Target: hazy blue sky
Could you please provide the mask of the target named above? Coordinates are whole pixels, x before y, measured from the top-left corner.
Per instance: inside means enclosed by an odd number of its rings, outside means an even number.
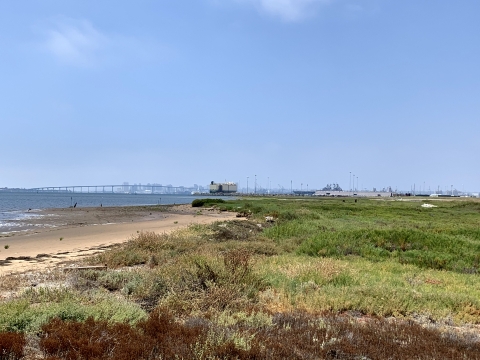
[[[460,190],[480,190],[480,2],[471,0],[231,0],[83,1],[48,0],[44,1],[0,1],[0,187],[24,187],[131,182],[186,185],[228,180],[252,185],[255,174],[259,185],[286,186],[318,188],[334,181],[348,189],[350,171],[358,177],[362,188],[391,186],[409,190],[413,185],[444,189],[453,185]]]

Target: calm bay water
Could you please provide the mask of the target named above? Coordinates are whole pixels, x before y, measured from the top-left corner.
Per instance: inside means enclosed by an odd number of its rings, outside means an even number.
[[[187,204],[198,198],[205,198],[209,196],[178,195],[162,194],[131,194],[109,193],[43,193],[15,191],[16,192],[0,191],[0,233],[12,231],[22,226],[22,222],[33,217],[39,217],[38,210],[54,208],[68,208],[76,203],[77,207],[120,206],[153,205]],[[229,197],[227,199],[233,199]]]

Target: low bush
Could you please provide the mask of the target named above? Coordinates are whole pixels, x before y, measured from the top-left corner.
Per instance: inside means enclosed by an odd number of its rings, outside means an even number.
[[[218,198],[208,198],[204,199],[196,199],[192,201],[192,207],[202,207],[206,205],[210,205],[222,203],[224,203],[226,202],[222,199]]]
[[[174,256],[186,252],[190,252],[195,250],[201,237],[196,231],[194,226],[191,228],[181,229],[169,234],[159,234],[152,232],[141,232],[127,242],[108,251],[97,255],[89,260],[89,264],[104,264],[111,268],[119,268],[145,264],[151,267],[155,267],[155,262],[158,266],[164,260],[170,259]]]
[[[221,261],[205,258],[199,258],[194,260],[195,270],[189,273],[189,279],[192,291],[201,293],[197,296],[198,307],[202,310],[206,310],[213,309],[222,311],[227,308],[237,308],[245,305],[251,302],[255,302],[259,290],[263,289],[266,285],[262,278],[253,272],[252,267],[252,253],[245,249],[233,249],[223,253]]]
[[[263,226],[258,226],[258,224],[250,221],[231,220],[233,221],[220,222],[216,222],[208,226],[213,233],[209,237],[214,239],[218,241],[222,241],[235,240],[245,241],[254,239],[257,235],[263,231]]]
[[[100,320],[124,322],[123,321],[134,323],[146,317],[145,311],[139,305],[120,298],[116,296],[97,291],[90,294],[72,293],[71,298],[57,298],[56,292],[52,295],[42,294],[44,301],[36,303],[30,303],[29,299],[34,298],[33,294],[26,294],[26,298],[7,301],[0,304],[0,331],[33,333],[39,330],[43,324],[47,323],[53,318],[59,318],[63,320],[74,321],[83,321],[90,317]],[[51,301],[48,301],[48,296],[50,296]]]

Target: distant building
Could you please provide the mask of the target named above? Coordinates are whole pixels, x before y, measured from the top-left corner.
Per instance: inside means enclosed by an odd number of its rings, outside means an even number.
[[[219,183],[215,183],[213,180],[210,185],[210,193],[236,193],[237,191],[237,184],[232,182]]]

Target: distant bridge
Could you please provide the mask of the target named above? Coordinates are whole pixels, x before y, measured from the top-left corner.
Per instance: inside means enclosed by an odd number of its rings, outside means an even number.
[[[178,194],[196,191],[198,190],[192,187],[176,186],[150,185],[130,185],[120,184],[118,185],[84,185],[45,187],[40,187],[28,189],[28,191],[37,192],[73,193],[117,193],[140,194]]]

